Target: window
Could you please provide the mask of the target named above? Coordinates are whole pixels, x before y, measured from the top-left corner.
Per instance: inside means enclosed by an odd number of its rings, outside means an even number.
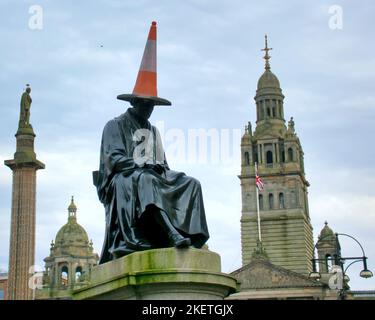
[[[68,284],[68,277],[69,271],[68,273],[68,268],[67,266],[63,266],[61,269],[60,282],[62,286],[67,286]]]
[[[277,100],[272,100],[272,104],[273,116],[277,118],[279,116],[278,113],[278,108],[277,104],[278,106]]]
[[[285,204],[284,195],[283,193],[279,193],[279,208],[281,209],[285,209]]]
[[[295,208],[297,205],[297,199],[295,191],[291,191],[290,196],[290,204],[292,208]]]
[[[254,155],[254,161],[258,163],[258,154],[257,151]]]
[[[260,120],[263,120],[264,118],[264,111],[262,103],[260,106]]]
[[[269,196],[269,208],[272,209],[274,208],[274,197],[272,193],[270,193]]]
[[[262,210],[263,210],[263,195],[260,194],[259,197],[259,209]]]
[[[291,147],[289,148],[288,149],[288,159],[290,162],[294,161],[293,150]]]
[[[266,163],[268,164],[272,164],[273,162],[273,155],[272,151],[267,151],[266,154]]]
[[[325,259],[327,272],[331,269],[333,264],[332,262],[332,258],[330,254],[326,254],[326,255]]]
[[[270,107],[267,107],[267,116],[270,117],[271,117],[271,111]]]
[[[245,164],[248,165],[250,164],[249,155],[249,153],[247,152],[245,152]]]
[[[76,269],[75,278],[76,282],[78,282],[82,274],[82,267],[80,266],[79,265]]]

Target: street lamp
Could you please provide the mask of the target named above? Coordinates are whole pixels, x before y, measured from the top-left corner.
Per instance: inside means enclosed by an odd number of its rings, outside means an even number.
[[[365,254],[364,250],[362,246],[357,239],[347,234],[339,233],[335,233],[336,251],[335,255],[332,259],[335,265],[340,267],[343,276],[342,280],[343,284],[342,288],[340,292],[340,297],[345,300],[346,294],[346,285],[350,280],[350,279],[346,272],[349,267],[355,263],[362,261],[363,265],[363,269],[360,273],[359,276],[363,278],[372,278],[373,274],[367,267],[367,258]],[[338,237],[339,235],[348,237],[354,240],[360,247],[362,251],[362,257],[342,257],[339,249],[339,242]],[[327,262],[328,259],[316,259],[311,259],[312,263],[312,272],[308,275],[312,279],[317,280],[321,278],[321,274],[317,271],[316,267],[316,263],[320,261]],[[315,245],[313,249],[313,257],[315,257],[315,250],[319,242],[325,239],[325,238],[332,237],[332,235],[328,235],[319,239]],[[347,261],[353,261],[347,266],[344,270],[344,263]]]

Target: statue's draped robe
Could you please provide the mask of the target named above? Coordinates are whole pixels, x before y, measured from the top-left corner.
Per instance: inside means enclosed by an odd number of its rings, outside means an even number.
[[[30,112],[30,108],[32,101],[32,100],[28,92],[24,92],[22,95],[20,105],[20,119],[19,121],[22,127],[23,126],[29,124]]]
[[[146,207],[149,213],[150,205],[156,206],[167,214],[175,228],[184,236],[190,237],[193,246],[200,248],[206,242],[209,237],[206,221],[201,188],[199,181],[180,172],[170,170],[164,156],[155,160],[157,151],[162,150],[161,141],[157,138],[159,134],[156,128],[147,121],[142,121],[130,107],[124,114],[108,122],[103,131],[101,149],[99,173],[96,179],[96,185],[100,201],[104,204],[106,212],[106,223],[105,238],[100,263],[112,260],[119,256],[136,251],[136,245],[138,240],[144,237],[144,230],[153,230],[153,226],[141,224],[148,221],[143,219],[146,214]],[[137,165],[134,155],[142,142],[135,139],[136,133],[143,132],[138,129],[148,129],[150,133],[149,139],[153,139],[152,163],[160,163],[165,169],[164,173],[158,175],[154,170]]]

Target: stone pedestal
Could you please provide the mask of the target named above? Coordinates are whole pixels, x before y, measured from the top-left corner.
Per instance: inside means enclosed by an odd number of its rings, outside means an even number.
[[[235,278],[221,272],[221,263],[219,254],[207,250],[164,248],[137,252],[116,260],[94,267],[91,274],[90,285],[73,292],[73,299],[78,300],[94,299],[115,300],[170,300],[211,299],[220,300],[237,290],[237,282]]]

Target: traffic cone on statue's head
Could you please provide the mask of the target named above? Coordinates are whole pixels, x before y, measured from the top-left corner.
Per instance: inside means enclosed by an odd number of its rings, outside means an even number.
[[[157,33],[156,26],[156,22],[154,21],[151,26],[150,29],[141,64],[138,74],[136,82],[132,94],[124,94],[117,96],[118,99],[128,101],[132,104],[138,100],[145,100],[152,101],[156,105],[171,105],[171,102],[165,99],[161,98],[157,96],[157,72],[156,37]]]

